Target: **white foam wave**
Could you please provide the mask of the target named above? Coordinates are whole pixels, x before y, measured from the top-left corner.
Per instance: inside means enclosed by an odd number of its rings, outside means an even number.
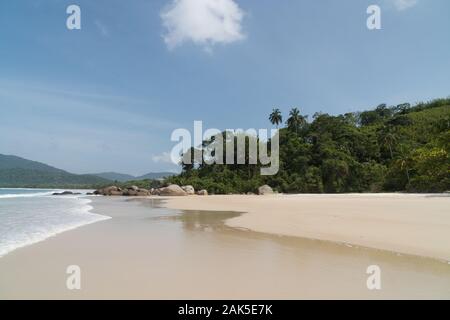
[[[0,199],[21,198],[36,197],[43,196],[47,196],[51,195],[55,192],[58,192],[56,191],[52,191],[50,192],[41,192],[31,193],[13,194],[6,194],[0,195]]]
[[[0,257],[1,257],[19,248],[40,242],[64,232],[86,225],[105,220],[111,219],[111,217],[97,214],[90,211],[94,208],[89,204],[93,201],[81,197],[75,200],[80,204],[75,207],[71,207],[68,209],[61,208],[55,210],[52,222],[43,224],[38,227],[35,225],[35,221],[20,221],[20,225],[15,228],[17,232],[2,236],[0,234]],[[54,221],[54,217],[61,215],[61,219],[66,216],[71,217],[66,221]],[[45,216],[36,218],[36,221],[45,222]],[[19,222],[15,220],[14,225]]]

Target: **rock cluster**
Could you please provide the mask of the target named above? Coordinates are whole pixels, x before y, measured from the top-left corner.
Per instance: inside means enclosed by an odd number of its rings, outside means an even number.
[[[193,186],[189,185],[183,186],[173,184],[165,187],[154,189],[147,190],[136,186],[132,186],[127,188],[121,188],[116,186],[112,186],[106,187],[102,189],[97,190],[93,193],[94,195],[115,196],[186,196],[193,195],[204,196],[208,196],[208,191],[204,189],[200,190],[196,192]],[[258,195],[269,195],[275,193],[269,185],[265,185],[258,188]],[[252,192],[247,194],[253,194]]]
[[[146,189],[140,188],[136,186],[132,186],[127,188],[122,189],[122,188],[115,186],[112,186],[97,190],[93,193],[96,195],[113,196],[147,196],[151,195],[151,191]]]
[[[151,189],[149,190],[133,186],[126,188],[121,188],[116,186],[112,186],[106,187],[102,189],[97,190],[93,193],[94,195],[113,196],[148,196],[152,195],[155,196],[181,196],[196,195],[194,194],[205,196],[209,193],[205,190],[201,190],[196,193],[194,187],[190,185],[180,187],[180,186],[174,184],[166,187],[155,189]]]
[[[77,192],[67,191],[63,191],[65,192],[58,193],[56,192],[51,195],[56,196],[72,195],[81,195],[81,193]]]

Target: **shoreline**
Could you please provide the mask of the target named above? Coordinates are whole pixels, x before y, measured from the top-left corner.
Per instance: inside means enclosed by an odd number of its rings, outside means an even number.
[[[327,234],[320,232],[313,234],[313,228],[317,228],[317,225],[311,226],[311,230],[299,228],[295,230],[295,226],[286,225],[292,222],[298,226],[298,222],[289,217],[288,221],[283,221],[285,211],[281,210],[277,217],[266,212],[275,210],[274,205],[263,208],[254,206],[260,200],[265,206],[268,200],[299,200],[303,199],[318,200],[346,200],[378,198],[389,199],[400,199],[404,197],[412,199],[441,198],[446,200],[450,208],[450,197],[447,193],[431,194],[389,193],[372,193],[366,194],[354,193],[350,194],[277,194],[268,196],[246,195],[227,195],[178,197],[162,196],[136,197],[108,197],[80,195],[75,198],[88,200],[86,213],[101,216],[101,219],[71,227],[55,233],[33,242],[22,245],[0,256],[1,258],[19,249],[25,248],[58,236],[67,232],[93,224],[111,219],[106,213],[96,213],[93,204],[96,199],[118,199],[136,201],[155,200],[161,203],[161,207],[174,210],[195,210],[217,212],[229,211],[240,214],[225,221],[226,226],[240,230],[257,232],[268,235],[294,237],[311,240],[325,241],[340,245],[386,251],[395,254],[401,254],[436,260],[450,265],[450,209],[446,216],[445,224],[448,229],[448,241],[443,243],[449,243],[448,248],[435,249],[431,243],[423,248],[409,248],[399,245],[394,242],[388,243],[371,242],[370,240],[361,240],[365,237],[353,232],[359,229],[349,225],[345,231],[345,235],[331,233]],[[319,207],[314,210],[316,217],[325,229],[330,227],[327,220],[328,213],[317,213],[323,208]],[[434,230],[427,230],[427,234],[431,236]],[[258,214],[257,210],[261,210],[262,214]],[[277,225],[274,220],[281,222]],[[374,222],[368,219],[367,223]],[[240,200],[235,202],[236,198]]]
[[[74,230],[88,225],[107,220],[112,218],[106,215],[93,212],[94,208],[91,204],[92,204],[93,200],[85,195],[75,196],[73,197],[78,200],[83,201],[80,206],[79,210],[83,212],[82,214],[84,214],[92,216],[96,216],[96,220],[80,222],[75,224],[63,226],[56,230],[49,231],[45,234],[43,234],[38,237],[33,239],[29,239],[21,243],[16,243],[12,249],[5,250],[5,252],[0,252],[0,259],[17,250],[28,247],[55,237],[66,232]],[[14,195],[8,198],[8,196],[2,199],[25,198],[31,198],[36,195],[24,195]]]
[[[255,196],[242,195],[177,198],[167,198],[166,207],[171,209],[219,211],[226,207],[228,211],[243,212],[241,216],[226,221],[226,226],[281,236],[289,236],[333,242],[339,244],[349,245],[433,259],[450,265],[450,196],[446,194],[393,194],[314,194]]]
[[[399,255],[363,247],[359,248],[345,246],[337,243],[289,236],[281,237],[273,233],[263,233],[240,229],[228,224],[247,215],[228,210],[231,205],[228,196],[194,197],[179,198],[159,197],[126,198],[122,197],[92,197],[93,214],[110,215],[110,219],[80,227],[14,251],[0,259],[0,299],[233,299],[385,299],[450,298],[450,269],[447,265],[429,258]],[[183,211],[164,208],[175,201],[200,207],[197,202],[215,202],[217,197],[224,199],[229,203],[219,211],[196,209]],[[383,291],[369,291],[366,287],[366,267],[375,264],[383,268]],[[66,268],[71,265],[79,265],[82,273],[82,290],[69,291],[65,286],[67,275]],[[256,197],[251,201],[245,196],[245,202],[251,205],[253,201],[270,202],[277,197]],[[237,197],[233,195],[233,201],[239,203]]]

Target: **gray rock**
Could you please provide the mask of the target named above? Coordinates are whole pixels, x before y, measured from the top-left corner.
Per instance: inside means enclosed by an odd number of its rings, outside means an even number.
[[[137,196],[148,196],[150,195],[150,191],[146,189],[140,188],[137,191]]]
[[[188,185],[180,187],[189,195],[193,195],[195,194],[195,190],[193,186],[191,185]]]
[[[169,185],[168,187],[162,188],[160,190],[160,195],[163,196],[187,196],[187,194],[180,186],[173,184],[175,185]]]
[[[258,188],[258,194],[261,195],[270,195],[274,193],[272,188],[271,187],[267,185],[264,185]]]
[[[57,196],[72,195],[80,195],[81,193],[69,191],[63,191],[65,192],[58,193],[54,193],[51,195]]]
[[[127,192],[129,196],[136,196],[138,195],[138,191],[137,190],[129,189],[128,188]]]
[[[151,195],[158,196],[159,196],[161,192],[160,189],[152,189],[151,194]]]
[[[100,189],[95,191],[94,194],[99,195],[103,195],[108,196],[113,194],[111,193],[122,192],[122,190],[116,186],[108,186],[110,187],[106,187],[102,189]]]

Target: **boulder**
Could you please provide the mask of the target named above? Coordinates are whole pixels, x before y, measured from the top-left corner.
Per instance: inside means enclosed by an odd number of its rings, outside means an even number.
[[[271,187],[267,185],[264,185],[258,188],[258,194],[261,195],[269,195],[274,193]]]
[[[202,196],[206,196],[208,195],[208,191],[204,189],[199,191],[198,190],[197,195]]]
[[[180,187],[189,195],[193,195],[195,194],[195,190],[193,186],[191,185],[188,185]]]
[[[63,191],[65,192],[58,193],[54,193],[51,195],[57,196],[72,195],[80,195],[81,193],[69,191]]]
[[[127,192],[128,196],[137,196],[138,194],[138,190],[128,189],[127,188]]]
[[[95,191],[94,194],[99,195],[106,195],[104,196],[113,195],[110,193],[122,192],[122,190],[116,186],[108,186],[110,187],[106,187],[102,189],[100,189]]]
[[[169,185],[168,187],[162,188],[160,190],[160,195],[163,196],[187,196],[187,193],[178,185],[172,184],[174,185]]]
[[[149,190],[145,189],[141,189],[141,188],[137,190],[137,196],[149,196],[150,194]]]
[[[161,189],[152,189],[151,194],[151,195],[158,196],[159,196],[161,191],[159,190]]]
[[[94,195],[115,196],[148,196],[150,195],[150,191],[146,189],[140,188],[136,186],[132,186],[122,190],[122,189],[116,186],[109,186],[111,187],[106,187],[102,189],[97,190],[93,193]]]
[[[111,187],[107,187],[103,189],[102,188],[103,194],[109,194],[110,192],[119,191],[119,188],[116,186],[109,186]]]

